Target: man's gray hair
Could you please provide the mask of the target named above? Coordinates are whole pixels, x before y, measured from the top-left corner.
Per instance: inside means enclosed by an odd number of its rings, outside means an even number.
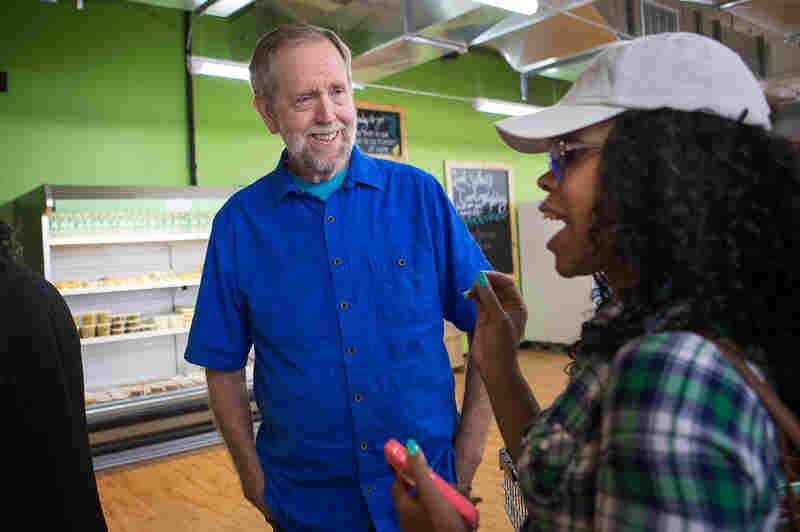
[[[277,88],[277,80],[271,71],[275,56],[280,49],[297,46],[309,42],[327,40],[333,44],[345,62],[348,82],[352,86],[351,61],[351,52],[347,45],[331,30],[307,24],[293,24],[289,25],[282,25],[261,37],[256,46],[249,67],[251,85],[254,95],[264,97],[269,103]]]

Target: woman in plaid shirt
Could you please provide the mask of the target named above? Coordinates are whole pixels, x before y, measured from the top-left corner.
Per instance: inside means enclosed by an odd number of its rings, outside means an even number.
[[[537,183],[549,194],[540,209],[544,215],[565,225],[547,244],[561,276],[593,275],[601,291],[601,312],[585,324],[573,351],[569,385],[548,409],[541,411],[516,362],[516,348],[527,317],[525,305],[513,279],[493,271],[478,276],[475,298],[480,309],[471,351],[486,385],[505,444],[516,463],[529,514],[524,530],[776,530],[778,523],[782,471],[775,427],[765,405],[709,338],[731,337],[755,369],[768,378],[792,411],[800,404],[795,375],[800,374],[793,349],[798,331],[794,314],[800,289],[800,269],[791,250],[800,248],[800,164],[788,143],[770,134],[769,108],[759,84],[739,56],[716,41],[692,34],[672,33],[643,38],[611,46],[598,56],[560,103],[536,114],[503,120],[495,126],[511,148],[527,153],[550,152],[550,170]],[[396,503],[406,530],[465,530],[465,525],[426,480],[422,453],[411,457],[418,497],[411,496],[402,480],[395,484]]]

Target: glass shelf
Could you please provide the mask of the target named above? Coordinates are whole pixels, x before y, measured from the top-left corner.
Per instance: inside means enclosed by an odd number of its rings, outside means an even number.
[[[48,243],[52,246],[106,245],[109,244],[123,244],[136,243],[159,242],[189,241],[196,240],[207,240],[210,236],[210,232],[184,233],[174,233],[176,234],[153,232],[146,232],[142,233],[120,234],[100,234],[94,235],[90,234],[86,235],[65,237],[52,237]]]
[[[189,328],[173,328],[171,329],[159,329],[151,331],[137,332],[86,338],[81,339],[81,345],[91,345],[126,341],[154,337],[175,335],[189,333]]]
[[[140,291],[168,288],[177,288],[195,286],[199,286],[200,282],[199,278],[195,279],[173,280],[148,283],[135,283],[106,286],[100,286],[73,288],[60,288],[59,291],[62,296],[68,296],[94,294],[113,293],[118,292],[135,291],[142,290]]]

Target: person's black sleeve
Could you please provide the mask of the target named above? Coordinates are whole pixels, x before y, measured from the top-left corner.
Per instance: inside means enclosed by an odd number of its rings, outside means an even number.
[[[107,527],[101,506],[89,448],[84,400],[84,388],[80,341],[68,307],[56,289],[38,275],[19,265],[0,265],[0,298],[10,313],[0,339],[0,347],[5,353],[5,370],[0,380],[0,397],[5,413],[2,429],[10,452],[4,453],[12,475],[6,477],[9,496],[2,497],[12,516],[33,511],[26,520],[31,519],[30,525],[53,524],[55,530],[106,531]]]

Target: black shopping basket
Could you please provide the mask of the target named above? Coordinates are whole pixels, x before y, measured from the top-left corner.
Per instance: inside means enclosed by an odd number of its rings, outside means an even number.
[[[524,499],[519,486],[518,474],[510,455],[504,447],[499,450],[499,464],[504,473],[503,484],[504,494],[504,508],[508,517],[516,531],[520,530],[527,516],[527,510]]]

